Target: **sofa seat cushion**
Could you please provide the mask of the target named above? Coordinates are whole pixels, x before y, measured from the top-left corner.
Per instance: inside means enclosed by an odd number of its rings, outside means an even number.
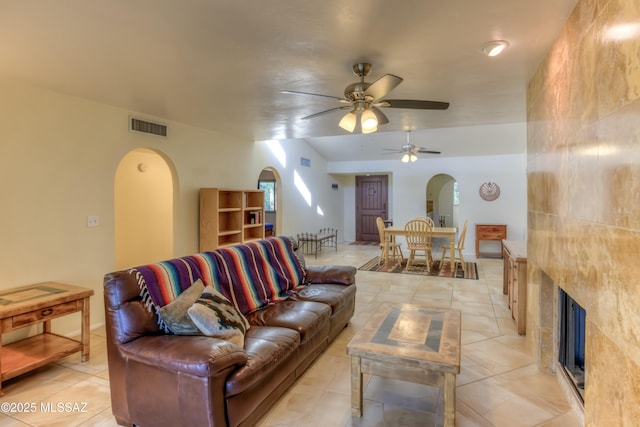
[[[292,300],[320,302],[330,306],[332,314],[340,312],[345,305],[350,303],[355,298],[356,286],[354,285],[347,286],[335,284],[315,284],[306,286],[295,291],[290,294]]]
[[[324,329],[328,323],[331,315],[331,308],[326,304],[309,301],[300,301],[289,300],[268,306],[263,309],[248,315],[247,319],[251,325],[266,326],[275,326],[289,328],[298,332],[302,343]]]
[[[297,349],[300,344],[300,335],[294,330],[287,328],[256,326],[252,326],[245,335],[244,350],[248,357],[246,364],[232,373],[226,381],[226,397],[234,396],[256,385],[266,379],[279,383],[295,369]]]

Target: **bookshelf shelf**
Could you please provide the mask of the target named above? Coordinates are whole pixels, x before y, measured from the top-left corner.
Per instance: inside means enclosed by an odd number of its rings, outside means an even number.
[[[200,242],[199,246],[201,252],[214,250],[219,247],[229,246],[255,240],[264,239],[264,190],[225,189],[217,188],[200,188]]]

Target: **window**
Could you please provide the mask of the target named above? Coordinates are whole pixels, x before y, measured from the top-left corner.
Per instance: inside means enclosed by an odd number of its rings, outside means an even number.
[[[276,182],[272,180],[260,180],[258,184],[258,189],[264,190],[264,198],[265,196],[264,204],[265,212],[275,212],[275,186]]]
[[[454,182],[453,189],[454,187],[453,200],[453,204],[454,206],[458,206],[459,204],[459,196],[458,183],[456,182]]]

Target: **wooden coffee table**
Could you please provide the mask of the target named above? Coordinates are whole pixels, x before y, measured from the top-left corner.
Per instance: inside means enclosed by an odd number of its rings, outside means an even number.
[[[362,377],[364,373],[442,388],[444,397],[444,426],[455,426],[455,400],[456,376],[460,371],[460,340],[461,318],[460,311],[438,309],[406,304],[404,305],[383,305],[353,338],[347,347],[347,352],[351,357],[351,396],[352,416],[362,416],[363,404],[363,390]]]

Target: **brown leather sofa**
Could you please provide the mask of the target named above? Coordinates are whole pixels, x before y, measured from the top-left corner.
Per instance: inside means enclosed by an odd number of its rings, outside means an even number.
[[[118,424],[148,427],[169,426],[247,426],[255,424],[346,326],[353,315],[356,295],[355,268],[346,266],[304,266],[305,286],[294,290],[286,300],[271,304],[246,316],[251,326],[245,335],[244,348],[225,340],[204,336],[172,335],[159,327],[157,315],[145,306],[134,270],[125,270],[107,274],[104,280],[104,297],[106,317],[107,343],[112,410]]]

